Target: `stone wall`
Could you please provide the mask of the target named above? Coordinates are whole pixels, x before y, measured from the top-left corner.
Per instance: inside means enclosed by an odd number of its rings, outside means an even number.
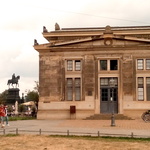
[[[92,55],[87,55],[85,56],[84,65],[84,72],[83,76],[84,76],[85,95],[88,96],[92,96],[93,98],[94,94],[95,88],[94,89],[95,85],[95,63],[94,56]]]
[[[61,100],[62,96],[61,97],[61,93],[62,83],[61,85],[62,79],[62,71],[61,64],[62,62],[60,57],[58,56],[51,56],[41,55],[40,58],[40,95],[42,100],[41,101],[47,100],[50,101],[57,101]]]

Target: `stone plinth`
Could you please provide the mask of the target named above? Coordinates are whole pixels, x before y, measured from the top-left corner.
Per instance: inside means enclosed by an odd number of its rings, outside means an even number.
[[[7,100],[7,104],[15,104],[16,101],[20,102],[20,98],[19,93],[20,90],[17,88],[10,88],[12,89],[8,89]]]

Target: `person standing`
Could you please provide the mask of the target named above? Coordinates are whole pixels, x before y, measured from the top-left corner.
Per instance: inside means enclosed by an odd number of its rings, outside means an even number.
[[[4,106],[5,116],[4,116],[6,123],[6,125],[9,126],[8,119],[8,115],[7,106],[6,105]]]
[[[1,127],[4,128],[5,127],[4,122],[5,112],[5,108],[3,104],[1,104],[0,107],[0,115],[1,123]]]

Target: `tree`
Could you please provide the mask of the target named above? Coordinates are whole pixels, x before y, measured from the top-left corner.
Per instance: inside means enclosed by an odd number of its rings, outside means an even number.
[[[28,91],[26,98],[27,101],[31,101],[38,102],[39,100],[39,96],[38,92],[33,90],[34,91]]]
[[[25,99],[27,101],[33,101],[37,103],[38,103],[39,99],[39,82],[38,81],[34,81],[35,83],[35,85],[33,89],[35,90],[29,91],[31,90],[26,90],[26,94]]]
[[[5,104],[7,101],[7,96],[8,90],[3,91],[5,92],[0,93],[0,103]]]
[[[39,82],[37,81],[35,81],[35,85],[36,84],[34,88],[35,91],[39,93]]]

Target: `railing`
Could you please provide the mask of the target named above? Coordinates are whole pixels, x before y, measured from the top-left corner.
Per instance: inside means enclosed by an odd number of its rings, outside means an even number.
[[[0,130],[0,134],[2,135],[13,134],[19,135],[17,134],[27,134],[31,133],[29,134],[45,135],[57,135],[72,136],[86,136],[101,137],[107,136],[112,137],[122,137],[137,138],[150,138],[150,134],[149,136],[147,135],[135,135],[132,131],[131,134],[117,134],[103,133],[99,131],[96,132],[98,133],[86,132],[70,132],[69,130],[65,131],[46,131],[41,129],[37,130],[20,130],[17,128],[13,130],[8,130],[4,129]]]

